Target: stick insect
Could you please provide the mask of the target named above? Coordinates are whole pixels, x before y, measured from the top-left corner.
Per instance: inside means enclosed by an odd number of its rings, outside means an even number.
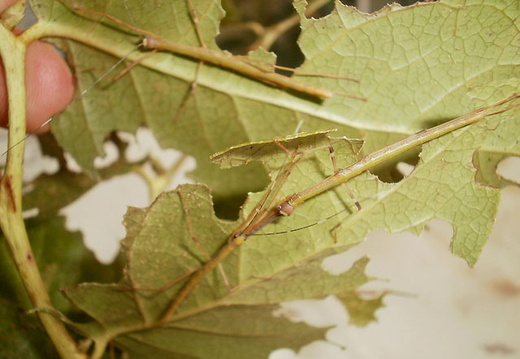
[[[200,46],[198,47],[170,41],[158,35],[146,30],[141,29],[134,25],[126,23],[112,15],[92,10],[84,9],[61,0],[63,4],[79,15],[88,17],[95,16],[109,20],[130,30],[143,37],[142,43],[143,47],[150,50],[159,51],[163,51],[187,57],[233,71],[244,76],[252,78],[272,86],[283,88],[306,94],[314,97],[325,98],[331,97],[335,94],[329,90],[320,88],[300,82],[273,72],[263,70],[256,61],[250,61],[249,59],[210,49],[206,46],[201,33],[197,14],[190,0],[187,3],[192,21]],[[360,100],[367,100],[360,96],[351,96]],[[126,3],[125,8],[129,11]],[[134,21],[132,16],[130,21]],[[347,80],[358,81],[354,79]]]
[[[418,133],[404,140],[366,157],[352,165],[338,171],[333,175],[324,180],[310,187],[277,201],[274,195],[279,193],[278,187],[285,182],[284,178],[291,173],[291,169],[298,164],[299,153],[293,153],[291,159],[281,172],[280,178],[272,188],[271,197],[261,202],[261,206],[238,228],[230,236],[227,242],[218,253],[203,266],[192,274],[177,296],[171,303],[163,315],[163,321],[168,320],[182,303],[193,291],[204,276],[212,270],[235,249],[246,241],[250,237],[277,220],[291,216],[296,209],[305,202],[321,193],[328,191],[344,183],[382,161],[410,148],[432,140],[449,132],[477,121],[485,117],[505,111],[505,109],[494,111],[491,107],[487,107],[471,114],[467,117],[461,118],[435,128]],[[519,96],[515,95],[505,101],[511,101]]]
[[[291,155],[291,159],[282,169],[267,194],[244,222],[230,236],[227,242],[215,256],[193,274],[185,284],[164,312],[161,321],[165,322],[171,318],[182,303],[193,291],[202,279],[237,248],[245,243],[247,239],[275,221],[291,216],[299,206],[303,205],[307,201],[325,192],[345,183],[377,165],[395,156],[461,128],[475,123],[487,117],[502,113],[520,105],[516,100],[520,97],[518,93],[492,105],[480,108],[468,114],[434,127],[423,130],[392,144],[370,154],[349,166],[338,170],[326,179],[296,193],[289,195],[272,206],[268,203],[278,194],[281,187],[289,175],[293,167],[297,165],[303,153],[296,152]],[[213,156],[217,158],[224,154],[220,153]]]

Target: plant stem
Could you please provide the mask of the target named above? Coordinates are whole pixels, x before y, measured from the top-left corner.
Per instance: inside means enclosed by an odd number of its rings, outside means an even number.
[[[258,39],[250,47],[251,49],[255,49],[259,47],[262,47],[266,49],[270,49],[273,44],[282,34],[286,32],[293,27],[299,24],[301,20],[301,14],[296,14],[266,28]],[[310,16],[324,6],[330,2],[330,0],[316,0],[309,3],[305,11],[305,16]]]
[[[28,295],[35,308],[45,309],[37,314],[57,350],[62,358],[86,358],[85,354],[79,352],[74,341],[70,336],[63,323],[57,318],[49,313],[56,311],[51,302],[40,274],[30,245],[22,216],[22,179],[24,148],[23,143],[9,151],[5,171],[0,181],[0,225],[7,241],[12,255]],[[26,45],[23,41],[19,41],[13,34],[2,26],[0,26],[0,51],[5,69],[8,97],[9,127],[8,140],[9,148],[14,143],[20,142],[25,136],[26,126],[25,122],[26,116],[25,61]]]
[[[166,190],[174,177],[179,174],[179,171],[186,162],[189,156],[183,153],[180,156],[169,169],[163,168],[162,163],[152,156],[149,157],[149,161],[152,167],[153,174],[147,172],[144,165],[139,165],[134,167],[134,171],[142,177],[147,184],[149,191],[149,197],[152,202],[160,193]]]

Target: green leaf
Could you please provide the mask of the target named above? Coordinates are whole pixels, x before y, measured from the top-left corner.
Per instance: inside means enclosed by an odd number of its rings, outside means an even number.
[[[177,148],[193,155],[199,165],[199,177],[205,179],[219,194],[240,195],[251,189],[260,189],[267,179],[259,166],[247,169],[241,169],[227,175],[226,181],[221,182],[222,176],[209,163],[208,156],[222,148],[247,139],[242,129],[226,125],[230,119],[226,116],[234,111],[225,91],[215,91],[211,88],[218,83],[220,87],[229,74],[218,69],[203,66],[197,78],[196,96],[190,96],[192,82],[198,67],[197,62],[168,54],[157,54],[145,62],[150,64],[144,67],[140,66],[116,82],[106,81],[71,106],[53,125],[53,131],[62,145],[89,174],[94,175],[93,158],[103,154],[102,143],[111,131],[120,130],[133,132],[139,126],[145,124],[152,129],[161,146]],[[69,30],[74,28],[79,38],[88,33],[87,46],[73,42],[61,43],[78,73],[78,86],[80,91],[87,89],[101,73],[134,48],[138,37],[129,33],[129,29],[110,22],[99,27],[97,23],[103,18],[84,11],[75,17],[74,10],[58,2],[34,2],[37,16],[62,36],[73,36]],[[185,1],[178,1],[164,6],[147,6],[134,10],[132,2],[128,2],[130,13],[139,26],[171,39],[195,46],[199,45]],[[199,21],[206,44],[212,48],[222,12],[217,2],[213,1],[196,2],[204,14]],[[101,11],[131,22],[122,2],[112,2],[107,9],[104,2],[83,2],[80,7],[89,11]],[[111,56],[92,48],[103,48]],[[117,73],[125,68],[124,64],[113,71]],[[218,111],[214,107],[215,102],[221,102]],[[81,16],[90,16],[94,18],[91,22]],[[226,88],[232,89],[233,83],[225,84]],[[136,6],[142,7],[141,2],[134,2]],[[205,84],[208,78],[213,84]],[[137,54],[134,60],[143,55]]]
[[[452,224],[454,231],[451,247],[453,253],[463,258],[471,265],[475,264],[492,229],[500,197],[500,191],[495,187],[491,187],[497,182],[486,183],[476,182],[477,173],[474,163],[475,157],[483,157],[481,149],[493,153],[501,153],[501,158],[511,155],[518,156],[520,148],[516,134],[520,125],[520,111],[516,108],[502,114],[490,117],[482,122],[445,136],[424,146],[417,166],[410,175],[397,184],[387,185],[385,191],[379,191],[379,197],[367,212],[362,211],[346,220],[336,231],[337,238],[364,237],[371,230],[381,229],[390,232],[409,230],[419,234],[426,223],[436,218],[446,220]],[[490,172],[495,173],[496,167]]]
[[[211,160],[223,169],[227,169],[232,167],[245,165],[253,161],[261,161],[273,171],[275,168],[280,167],[287,158],[293,154],[302,153],[324,149],[335,142],[343,141],[352,146],[349,153],[344,152],[341,156],[349,156],[352,161],[360,151],[363,141],[344,138],[339,138],[332,142],[328,135],[335,131],[329,130],[311,133],[301,133],[297,135],[289,136],[282,138],[277,138],[276,141],[270,140],[259,141],[231,147],[231,148],[216,154],[212,155]],[[285,152],[286,156],[280,158],[280,153]]]
[[[147,209],[130,209],[125,219],[128,234],[123,243],[128,264],[120,284],[83,284],[64,292],[74,305],[95,319],[95,323],[78,326],[100,345],[112,340],[135,358],[161,357],[212,358],[216,357],[237,358],[265,358],[271,351],[280,347],[298,348],[312,340],[323,338],[326,329],[311,328],[272,314],[282,301],[305,297],[323,298],[330,293],[352,295],[357,288],[371,280],[363,273],[368,259],[361,259],[348,271],[338,276],[330,275],[320,267],[322,259],[336,251],[331,250],[316,254],[308,252],[308,259],[296,263],[288,257],[283,266],[259,268],[263,262],[249,258],[263,255],[253,244],[263,239],[251,239],[222,263],[222,271],[216,270],[204,278],[171,319],[164,322],[161,318],[169,304],[179,292],[186,281],[186,277],[201,266],[227,242],[235,224],[218,220],[214,215],[208,189],[201,185],[182,185],[175,191],[164,193]],[[277,244],[269,249],[271,254],[278,255],[281,248]]]
[[[321,19],[303,19],[300,44],[307,60],[299,71],[359,78],[358,91],[367,98],[366,102],[346,102],[339,95],[324,102],[325,109],[335,109],[334,113],[346,113],[352,116],[330,116],[329,121],[354,126],[364,133],[375,134],[376,129],[395,134],[411,133],[443,120],[457,117],[478,107],[470,93],[476,87],[495,89],[511,78],[518,78],[518,25],[514,23],[520,11],[518,5],[500,1],[488,0],[466,2],[454,0],[431,3],[420,3],[404,8],[396,4],[387,7],[373,15],[361,14],[354,8],[338,5],[331,15]],[[344,83],[338,80],[316,76],[312,78],[312,83],[318,86],[332,86],[339,91]],[[302,13],[306,1],[296,1],[297,10]],[[372,149],[372,141],[367,139],[368,144]]]
[[[130,209],[125,220],[127,231],[124,248],[128,263],[120,284],[83,284],[65,292],[73,304],[95,319],[95,323],[78,326],[101,347],[110,340],[137,357],[161,356],[211,357],[214,353],[213,343],[226,343],[219,355],[231,358],[244,356],[245,348],[254,348],[260,359],[280,345],[298,347],[310,338],[321,338],[324,332],[271,317],[271,313],[279,302],[305,298],[321,298],[335,293],[348,307],[353,323],[363,325],[374,318],[374,310],[381,306],[383,297],[363,301],[355,291],[370,280],[364,273],[367,260],[362,258],[348,271],[338,276],[331,275],[321,268],[322,260],[363,240],[367,231],[376,228],[387,230],[418,230],[424,222],[443,215],[454,224],[454,251],[472,264],[487,238],[486,230],[476,228],[474,239],[463,232],[481,226],[491,226],[494,215],[485,213],[496,208],[498,190],[472,181],[475,171],[471,162],[475,149],[467,143],[493,143],[496,134],[510,142],[516,141],[514,134],[499,130],[502,123],[518,122],[518,102],[514,106],[509,103],[489,109],[490,113],[501,108],[509,111],[486,117],[476,124],[446,135],[423,146],[420,162],[414,171],[400,182],[388,184],[369,174],[361,175],[348,183],[355,193],[371,194],[362,203],[363,208],[357,211],[341,186],[310,200],[288,218],[283,218],[252,236],[221,263],[222,267],[207,274],[183,302],[171,318],[164,316],[174,299],[182,294],[193,275],[235,237],[237,224],[218,220],[214,215],[209,190],[204,185],[182,185],[175,191],[164,193],[147,209]],[[288,153],[298,153],[304,156],[290,168],[289,176],[285,178],[279,198],[312,185],[325,177],[330,164],[329,143],[352,160],[359,152],[358,142],[341,139],[329,139],[325,131],[237,146],[214,157],[224,165],[243,164],[251,159],[267,162],[278,182],[278,173],[287,173]],[[269,209],[277,204],[261,200],[260,194],[252,194],[242,214],[254,213],[256,204],[261,203]],[[371,221],[393,205],[396,210],[384,220]],[[242,326],[245,315],[253,325],[250,329]],[[280,339],[280,333],[290,333],[291,342]],[[461,238],[467,252],[456,252]],[[431,192],[436,195],[434,204],[427,201]],[[439,171],[439,165],[451,167],[449,172]],[[169,337],[171,333],[183,340],[174,341]],[[465,202],[452,204],[464,195]],[[310,227],[313,217],[321,221]],[[473,192],[470,198],[465,192],[467,187]],[[275,233],[265,233],[268,228]]]
[[[380,295],[376,298],[367,300],[363,299],[357,292],[347,293],[337,297],[344,303],[346,307],[349,311],[350,324],[361,326],[365,326],[372,322],[376,320],[375,311],[383,307],[383,300],[387,294],[385,293]]]
[[[7,298],[3,293],[0,299],[0,358],[22,358],[33,359],[40,358],[42,359],[55,357],[56,353],[46,334],[35,315],[30,315],[26,313],[27,308],[23,306],[12,297]]]

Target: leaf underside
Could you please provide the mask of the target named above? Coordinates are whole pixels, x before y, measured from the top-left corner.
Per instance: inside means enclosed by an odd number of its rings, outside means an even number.
[[[224,171],[210,164],[209,155],[239,143],[269,138],[286,138],[303,120],[302,131],[315,134],[290,138],[282,144],[289,149],[309,152],[295,165],[278,198],[295,193],[320,181],[333,173],[327,145],[333,144],[340,168],[402,137],[510,96],[519,88],[518,24],[519,4],[496,1],[443,1],[406,7],[392,6],[370,16],[337,3],[333,13],[322,19],[301,18],[302,34],[299,42],[306,59],[294,78],[336,92],[334,97],[321,101],[280,89],[189,59],[162,52],[151,56],[116,82],[102,82],[68,109],[52,127],[61,144],[89,174],[96,175],[92,160],[102,153],[102,145],[111,131],[133,131],[142,124],[151,128],[162,147],[181,149],[197,158],[196,180],[206,183],[218,197],[224,198],[265,187],[267,172],[273,179],[291,156],[273,141],[255,142],[220,155],[231,166],[250,161],[261,161]],[[166,324],[155,324],[186,281],[186,277],[213,256],[239,224],[216,219],[208,186],[187,185],[163,194],[147,209],[130,209],[124,221],[128,232],[123,246],[128,263],[120,284],[83,284],[65,291],[68,300],[96,320],[80,328],[100,344],[112,340],[134,357],[145,358],[263,358],[278,347],[298,348],[310,341],[324,337],[324,331],[272,315],[282,301],[337,295],[345,304],[354,323],[366,324],[382,300],[360,302],[355,290],[370,280],[363,272],[368,261],[362,258],[348,271],[335,277],[321,268],[322,259],[360,243],[371,230],[420,232],[435,217],[450,222],[454,229],[451,250],[473,266],[491,230],[500,196],[498,188],[509,183],[493,174],[500,159],[519,154],[520,115],[517,107],[424,145],[414,171],[397,183],[384,183],[368,172],[347,183],[362,207],[359,212],[342,185],[311,200],[290,217],[270,225],[251,238],[222,263],[222,269],[211,272]],[[135,32],[97,13],[105,13],[170,40],[200,47],[185,1],[146,3],[126,0],[132,19],[121,2],[75,1],[76,8],[55,1],[30,1],[39,20],[47,23],[57,37],[66,36],[66,29],[78,28],[77,42],[59,40],[77,71],[79,90],[87,88],[97,76],[132,48],[139,39]],[[204,41],[212,50],[222,12],[218,1],[195,2]],[[242,219],[253,210],[263,193],[251,194],[241,213]],[[266,235],[307,226],[325,218],[329,219],[315,226],[282,234]],[[315,131],[337,129],[332,138]],[[306,2],[295,1],[295,8],[302,14]],[[346,93],[368,98],[364,101],[340,95]],[[341,137],[364,139],[361,151],[358,143]],[[307,76],[303,73],[323,73],[328,77]],[[359,84],[343,77],[359,78]]]

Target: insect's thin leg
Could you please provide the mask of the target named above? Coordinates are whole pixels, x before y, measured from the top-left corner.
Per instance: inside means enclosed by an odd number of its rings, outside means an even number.
[[[336,164],[336,160],[334,155],[333,148],[330,144],[319,146],[301,151],[297,149],[293,151],[286,147],[282,142],[275,138],[273,142],[290,156],[290,160],[278,174],[269,191],[269,197],[265,196],[257,207],[257,211],[253,212],[254,216],[253,220],[249,222],[245,222],[247,225],[243,228],[246,228],[248,236],[255,233],[274,220],[278,217],[283,215],[285,216],[290,214],[286,213],[288,209],[292,211],[290,208],[283,208],[281,204],[280,207],[273,208],[271,203],[267,204],[268,198],[271,200],[275,200],[282,187],[283,186],[295,165],[309,152],[317,151],[318,150],[328,148],[332,155],[332,160],[336,171],[338,171]]]
[[[125,11],[126,11],[132,25],[136,28],[137,28],[137,25],[134,18],[132,13],[130,10],[127,0],[122,0]]]
[[[305,72],[299,71],[293,68],[263,62],[259,60],[246,58],[245,61],[261,70],[268,71],[264,68],[271,68],[285,71],[293,73],[296,75],[301,76],[315,77],[328,78],[342,80],[359,83],[361,82],[359,79],[343,76],[325,74],[310,72]]]
[[[322,149],[328,147],[329,149],[331,145],[321,146],[301,151],[297,150],[292,151],[285,146],[282,142],[277,139],[273,139],[274,143],[279,147],[286,152],[290,159],[286,165],[280,170],[275,180],[272,184],[267,196],[265,196],[249,217],[244,226],[241,227],[241,230],[247,229],[248,236],[255,233],[281,215],[288,215],[287,208],[282,208],[282,206],[273,209],[271,201],[276,200],[276,197],[287,180],[293,169],[307,153]]]
[[[118,80],[132,69],[143,61],[154,55],[157,51],[157,49],[153,49],[155,50],[149,52],[137,60],[135,61],[130,65],[113,78],[112,81],[116,81]],[[132,26],[137,29],[137,25],[132,13],[130,10],[127,0],[122,0],[123,6],[124,7]],[[141,44],[138,46],[142,46],[142,42]]]
[[[185,108],[189,100],[194,94],[196,90],[197,86],[197,80],[201,69],[203,64],[202,62],[199,62],[195,71],[195,75],[193,80],[190,84],[190,86],[183,99],[180,105],[175,112],[173,116],[173,123],[177,122],[182,112]]]
[[[187,278],[188,278],[194,273],[198,270],[196,269],[190,268],[186,266],[184,266],[188,271],[184,274],[180,276],[175,279],[168,282],[164,285],[160,287],[156,288],[145,288],[133,286],[130,282],[129,287],[123,288],[118,288],[114,290],[118,291],[127,291],[150,292],[159,292],[164,291],[170,288],[174,285],[182,281]]]
[[[303,119],[299,121],[294,131],[294,133],[295,135],[299,133],[300,133],[300,131],[305,121],[305,119],[304,121]]]
[[[174,285],[180,282],[189,277],[198,270],[190,268],[188,272],[173,280],[158,288],[145,288],[133,287],[122,289],[118,289],[118,291],[128,291],[149,292],[161,292],[166,290],[170,288]]]
[[[190,11],[191,19],[193,23],[198,39],[200,43],[201,47],[206,48],[206,45],[202,36],[197,13],[191,1],[192,0],[187,0],[187,4]]]
[[[174,121],[177,121],[178,118],[188,101],[195,92],[197,86],[197,82],[199,74],[203,65],[203,61],[199,61],[197,67],[193,81],[191,82],[189,90],[186,95],[174,116]],[[192,0],[187,0],[187,5],[190,11],[190,15],[201,47],[205,48],[206,46],[203,38],[201,32],[199,24],[198,17],[197,13],[191,1]]]
[[[181,103],[181,104],[176,111],[173,118],[173,122],[177,122],[181,114],[189,100],[194,94],[196,90],[197,86],[197,82],[199,74],[203,65],[203,61],[199,61],[196,69],[194,78],[190,85],[189,89],[186,94]],[[196,11],[191,2],[191,0],[187,0],[187,4],[190,11],[190,15],[196,31],[198,39],[202,47],[206,47],[204,40],[203,40],[199,25],[198,18]]]
[[[324,148],[320,147],[305,150],[301,151],[297,150],[292,151],[285,146],[282,142],[275,138],[273,141],[279,147],[286,152],[289,158],[288,162],[284,166],[278,174],[276,179],[270,189],[270,199],[275,200],[277,196],[293,169],[301,160],[307,153]],[[266,201],[261,202],[264,208],[264,212],[270,210],[270,205],[265,205]]]
[[[342,183],[343,187],[350,198],[351,198],[355,205],[359,212],[360,211],[362,210],[362,206],[361,205],[357,199],[354,194],[348,187],[345,183]]]
[[[273,140],[275,144],[283,150],[290,156],[296,156],[294,155],[299,154],[295,151],[291,151],[277,139],[276,138]]]
[[[276,178],[271,184],[270,188],[267,190],[266,194],[251,213],[242,226],[236,231],[239,233],[247,228],[254,228],[257,224],[263,220],[264,214],[270,210],[273,202],[275,201],[278,194],[285,183],[295,165],[300,161],[304,153],[305,152],[292,152],[288,149],[279,141],[276,138],[274,141],[278,146],[286,151],[289,156],[289,160],[280,170]]]
[[[62,0],[57,0],[65,6],[71,9],[76,13],[81,15],[82,14],[90,15],[99,16],[103,19],[104,18],[108,19],[119,25],[120,25],[140,35],[156,36],[155,34],[145,30],[139,28],[133,24],[127,23],[109,14],[82,8],[76,4],[70,4],[66,2],[68,1]],[[135,22],[132,15],[130,21]]]
[[[346,208],[329,216],[313,223],[308,224],[300,227],[287,230],[283,231],[264,233],[254,233],[250,235],[254,236],[271,236],[291,233],[301,231],[315,226],[324,223],[329,220],[340,215],[345,212],[349,210]],[[337,225],[333,227],[333,230],[339,226]]]
[[[335,174],[339,172],[340,170],[337,165],[337,160],[334,148],[330,143],[326,145],[317,147],[303,151],[292,151],[279,141],[275,139],[274,141],[280,148],[293,157],[298,157],[298,161],[308,152],[315,151],[327,148],[329,152],[329,156],[333,166]],[[281,232],[267,233],[266,235],[274,235],[302,230],[324,222],[342,213],[349,209],[347,208],[344,210],[336,213],[317,222],[292,230]],[[254,222],[248,227],[250,235],[263,235],[265,234],[254,234],[268,222],[265,221],[267,217],[264,217],[262,213],[258,220]],[[342,184],[346,191],[354,202],[359,211],[363,208],[345,184]],[[286,180],[291,171],[282,174]],[[272,220],[272,217],[268,218]]]
[[[211,260],[211,256],[197,238],[194,234],[191,219],[191,210],[184,198],[181,192],[179,192],[179,196],[184,209],[186,214],[186,222],[188,227],[188,231],[191,239],[195,244],[200,251],[206,258],[207,261]],[[229,282],[228,278],[220,262],[217,266],[221,275],[225,285],[229,292],[231,290],[231,286]]]
[[[224,282],[225,286],[228,291],[228,292],[232,292],[233,290],[223,267],[221,263],[220,262],[217,266],[217,267]]]
[[[128,66],[117,75],[112,78],[112,81],[116,81],[118,80],[127,73],[142,62],[143,61],[149,58],[154,55],[157,51],[156,49],[154,50],[149,52],[145,54],[145,55],[138,59]]]
[[[339,171],[339,169],[337,165],[337,159],[335,153],[334,147],[332,145],[328,145],[329,152],[331,161],[333,165],[334,172],[336,175]],[[348,195],[353,201],[359,212],[362,208],[361,205],[352,192],[347,186],[344,182],[342,185]]]
[[[290,173],[292,168],[296,163],[293,158],[290,159],[292,160],[285,164],[278,174],[275,180],[271,184],[262,198],[240,227],[234,232],[239,235],[243,232],[248,228],[256,226],[256,223],[262,219],[264,214],[270,209],[268,203],[272,203],[277,195],[273,194],[278,192],[276,188],[281,188],[281,187]]]

